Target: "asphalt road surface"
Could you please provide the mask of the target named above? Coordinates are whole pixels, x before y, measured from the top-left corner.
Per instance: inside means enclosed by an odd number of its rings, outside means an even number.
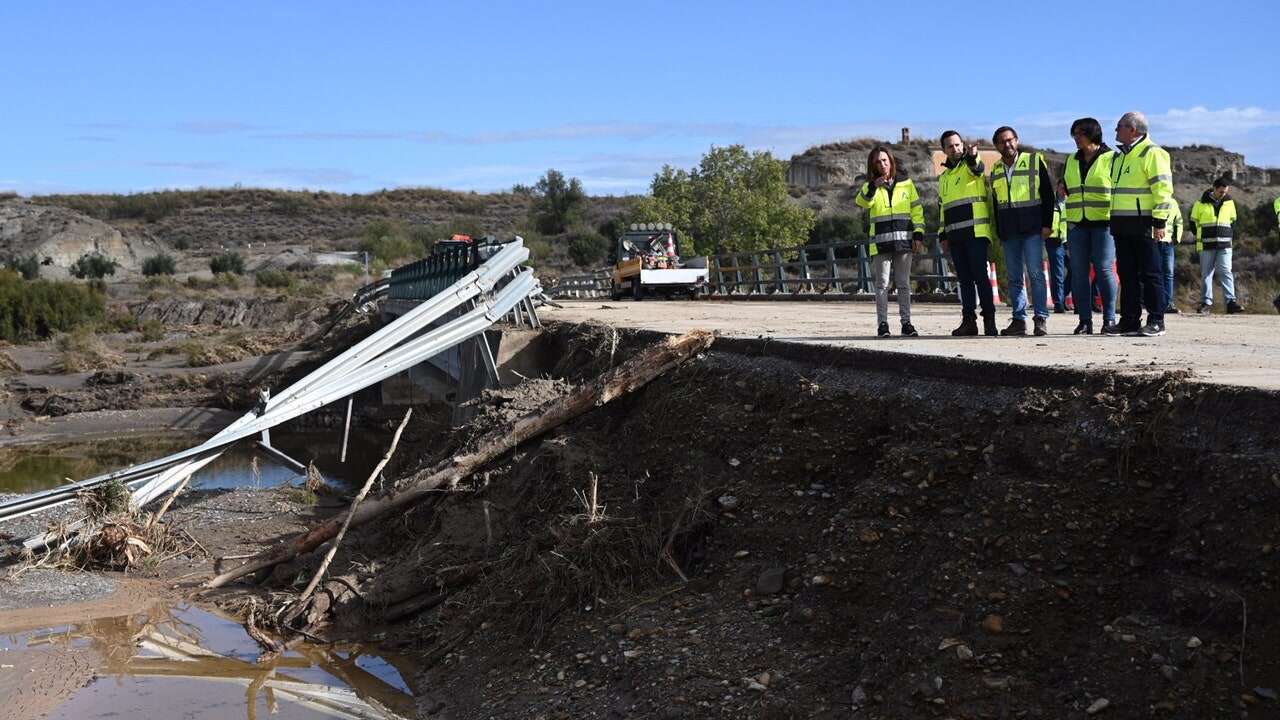
[[[1143,373],[1190,369],[1198,381],[1280,390],[1280,315],[1207,315],[1183,314],[1166,316],[1167,334],[1159,338],[1088,336],[1072,336],[1077,319],[1071,314],[1051,315],[1048,336],[1015,338],[954,338],[949,333],[961,320],[958,305],[918,303],[912,307],[912,320],[922,337],[900,337],[896,304],[890,301],[891,338],[877,339],[874,304],[868,301],[837,302],[739,301],[661,301],[557,300],[564,308],[543,308],[544,319],[573,322],[590,321],[678,334],[697,328],[715,330],[726,336],[747,338],[766,337],[776,340],[975,360],[998,361],[1044,367],[1069,367]],[[1001,307],[997,317],[1001,329],[1009,322],[1009,309]],[[1102,318],[1095,316],[1095,326],[1100,327]]]

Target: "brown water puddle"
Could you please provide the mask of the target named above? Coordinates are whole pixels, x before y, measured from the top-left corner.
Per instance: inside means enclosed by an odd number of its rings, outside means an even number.
[[[6,718],[46,717],[55,720],[119,717],[207,719],[237,718],[285,720],[322,717],[379,720],[413,716],[413,700],[399,668],[410,668],[404,659],[352,644],[306,645],[259,664],[260,648],[237,622],[192,606],[159,603],[144,612],[85,620],[23,632],[0,633],[0,698]]]

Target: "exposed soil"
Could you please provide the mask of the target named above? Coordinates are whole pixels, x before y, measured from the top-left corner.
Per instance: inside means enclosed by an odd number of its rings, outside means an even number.
[[[1275,546],[1280,539],[1280,452],[1273,440],[1280,404],[1274,394],[1195,384],[1173,373],[1149,379],[1080,373],[1062,388],[1037,388],[1033,375],[972,373],[968,379],[863,367],[836,348],[789,346],[785,354],[754,355],[749,345],[728,343],[493,463],[464,487],[348,535],[330,572],[360,588],[368,603],[348,597],[325,636],[386,634],[388,643],[416,654],[424,668],[415,685],[421,716],[460,718],[665,718],[688,717],[993,718],[1154,717],[1280,717],[1280,628],[1269,609],[1277,606]],[[429,417],[415,422],[400,451],[395,477],[447,457],[476,437],[635,353],[654,336],[600,326],[551,327],[562,360],[553,377],[484,396],[476,425],[448,430]],[[171,516],[215,555],[245,553],[271,545],[344,505],[339,499],[311,501],[277,491],[191,495]],[[235,607],[247,593],[284,593],[309,579],[317,559],[309,558],[271,572],[266,590],[242,585],[208,599]],[[157,571],[188,588],[214,569],[196,552]]]
[[[833,367],[830,348],[821,348],[808,361],[716,351],[514,453],[456,492],[348,536],[332,572],[359,584],[374,608],[352,601],[338,612],[348,632],[382,620],[425,591],[438,597],[389,634],[429,665],[417,684],[432,691],[419,709],[455,718],[608,717],[1084,717],[1090,708],[1115,717],[1269,717],[1280,711],[1272,692],[1280,685],[1274,581],[1280,458],[1269,437],[1279,409],[1273,395],[1194,385],[1173,374],[1146,380],[1083,374],[1075,387],[1048,390],[1022,386],[1016,376],[957,381]],[[568,378],[599,362],[601,346],[626,358],[646,335],[560,327]]]

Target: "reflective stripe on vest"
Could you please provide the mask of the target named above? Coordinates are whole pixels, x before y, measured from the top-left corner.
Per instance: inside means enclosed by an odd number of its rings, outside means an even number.
[[[943,232],[973,228],[974,238],[992,239],[990,209],[985,175],[974,173],[963,161],[954,167],[947,167],[939,177],[939,198],[941,205],[940,225]]]
[[[1040,161],[1040,154],[1034,153],[1020,153],[1007,179],[1003,160],[997,163],[990,175],[992,191],[998,207],[1005,208],[1038,207],[1040,203],[1037,190]]]
[[[1086,177],[1081,178],[1080,173],[1081,164],[1075,152],[1068,156],[1064,176],[1068,191],[1064,215],[1067,222],[1074,223],[1085,221],[1101,222],[1110,219],[1112,190],[1111,169],[1115,151],[1107,150],[1099,152],[1089,167]]]
[[[1172,185],[1172,178],[1166,153],[1151,142],[1150,136],[1146,136],[1127,153],[1118,153],[1112,164],[1112,217],[1154,217],[1167,220],[1170,208],[1168,202],[1156,202],[1157,193],[1155,189],[1157,185]],[[1155,174],[1148,176],[1147,156],[1158,153],[1155,157]]]

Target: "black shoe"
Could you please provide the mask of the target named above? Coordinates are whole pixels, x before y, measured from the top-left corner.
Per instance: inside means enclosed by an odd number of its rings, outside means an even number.
[[[986,336],[998,336],[998,331],[996,323],[993,316],[992,317],[983,317],[983,334]]]
[[[965,317],[960,325],[950,333],[953,336],[979,336],[979,332],[975,317]]]
[[[1137,333],[1144,337],[1155,337],[1165,335],[1165,327],[1161,324],[1153,324],[1149,322],[1139,330]]]
[[[1091,322],[1087,322],[1081,321],[1076,327],[1073,332],[1074,335],[1093,335],[1093,327]]]
[[[1197,314],[1204,315],[1208,315],[1212,312],[1210,304],[1201,303],[1197,309]]]
[[[1136,327],[1132,327],[1120,322],[1114,322],[1109,324],[1105,324],[1102,333],[1109,336],[1120,336],[1129,334],[1131,332],[1135,332],[1139,329]]]
[[[1169,305],[1165,310],[1165,314],[1180,314],[1180,310],[1174,305]]]
[[[1047,318],[1035,317],[1033,320],[1033,334],[1038,337],[1045,336],[1048,334],[1047,329]]]
[[[1243,307],[1238,304],[1233,300],[1228,301],[1226,308],[1228,314],[1234,314],[1243,313],[1244,311]]]
[[[1066,312],[1066,308],[1064,304],[1056,304],[1054,308],[1054,314],[1062,314]]]
[[[1026,324],[1024,320],[1013,319],[1007,327],[999,333],[1002,336],[1026,336]]]
[[[905,337],[918,337],[919,333],[910,322],[903,322],[901,329],[901,334]]]
[[[887,322],[883,322],[879,324],[877,332],[878,337],[890,337],[890,331],[889,326]]]

